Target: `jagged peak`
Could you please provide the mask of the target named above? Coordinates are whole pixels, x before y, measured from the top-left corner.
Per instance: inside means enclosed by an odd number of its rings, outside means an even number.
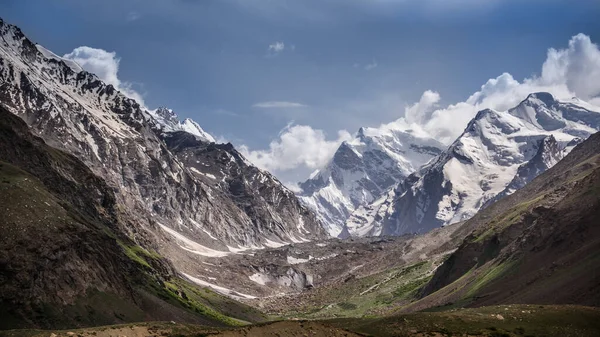
[[[156,115],[166,121],[174,123],[180,122],[179,121],[177,114],[171,109],[164,107],[160,107],[155,110]]]
[[[540,101],[546,105],[551,105],[556,102],[555,98],[551,93],[547,92],[536,92],[534,93],[530,93],[525,100],[520,103],[522,104],[528,102],[534,103],[535,104],[539,104]]]

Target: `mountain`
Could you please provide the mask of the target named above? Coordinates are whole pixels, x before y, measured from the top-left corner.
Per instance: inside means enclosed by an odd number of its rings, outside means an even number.
[[[368,204],[385,194],[394,186],[429,160],[442,152],[443,145],[399,121],[376,128],[361,128],[353,140],[342,143],[327,166],[323,169],[313,173],[309,179],[299,185],[303,191],[300,195],[301,200],[319,215],[331,236],[346,236],[356,234],[353,227],[345,228],[346,221],[357,208]]]
[[[32,42],[16,27],[0,20],[0,105],[25,121],[33,133],[43,139],[47,144],[77,157],[96,175],[104,179],[114,193],[119,205],[131,220],[119,230],[147,249],[154,249],[173,262],[177,270],[197,277],[202,270],[200,261],[203,257],[236,254],[245,250],[273,247],[325,237],[326,233],[313,213],[272,175],[253,166],[229,144],[215,144],[212,136],[191,120],[179,121],[173,111],[163,108],[151,112],[92,74],[81,70],[77,64],[59,57]]]
[[[155,110],[149,110],[145,112],[150,114],[153,119],[156,123],[157,128],[161,131],[164,136],[174,132],[182,131],[194,135],[198,140],[206,142],[215,142],[215,139],[210,134],[206,132],[194,121],[188,118],[181,122],[179,120],[176,114],[170,109],[163,107],[161,107]]]
[[[561,102],[548,93],[535,93],[530,95],[516,107],[507,111],[482,110],[469,123],[462,135],[443,153],[400,183],[393,192],[368,206],[364,212],[355,214],[350,220],[365,228],[373,228],[381,235],[400,235],[406,233],[422,233],[437,227],[469,219],[479,210],[522,187],[538,175],[551,167],[583,139],[600,129],[600,114],[581,101],[575,100]]]
[[[0,106],[0,229],[3,234],[0,239],[0,329],[29,328],[68,328],[154,320],[173,320],[215,326],[235,325],[242,321],[261,321],[266,318],[254,309],[206,290],[199,289],[180,277],[170,262],[152,249],[142,248],[121,230],[135,221],[120,206],[113,189],[101,178],[95,175],[76,157],[46,145],[42,139],[32,135],[26,123]]]
[[[419,310],[425,307],[448,305],[454,307],[494,305],[500,303],[559,304],[600,305],[598,286],[600,282],[599,266],[600,232],[598,221],[600,214],[600,133],[596,133],[579,145],[561,161],[513,194],[502,199],[478,213],[460,229],[468,235],[461,245],[436,271],[432,279],[421,291],[421,300],[407,307],[406,310]]]

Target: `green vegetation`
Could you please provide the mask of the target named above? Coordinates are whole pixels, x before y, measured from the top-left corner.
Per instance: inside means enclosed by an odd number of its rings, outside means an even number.
[[[558,337],[571,336],[597,336],[600,331],[600,309],[577,306],[502,305],[497,306],[468,309],[449,310],[441,312],[420,312],[409,314],[401,314],[383,318],[343,319],[327,320],[328,324],[371,336],[391,337],[392,336],[488,336],[492,337],[505,336],[554,336]]]
[[[143,266],[148,268],[152,268],[150,264],[152,260],[158,260],[161,258],[159,254],[153,251],[149,251],[137,245],[127,245],[119,239],[118,244],[120,245],[124,252],[130,259],[139,264]]]
[[[172,304],[181,308],[201,315],[227,326],[241,326],[246,325],[252,322],[260,322],[264,321],[268,318],[258,310],[231,299],[225,297],[207,288],[200,288],[179,278],[175,278],[161,285],[155,283],[149,284],[150,290],[154,295]]]
[[[151,305],[158,316],[175,311],[193,321],[196,317],[213,325],[238,326],[267,320],[261,312],[248,306],[177,278],[165,281],[159,271],[163,264],[162,257],[156,252],[145,249],[125,237],[120,237],[116,232],[97,219],[81,212],[72,205],[50,191],[41,181],[30,174],[8,163],[0,162],[0,203],[3,209],[3,221],[0,226],[4,234],[0,242],[19,259],[36,263],[30,257],[38,248],[34,242],[43,242],[52,247],[53,242],[69,242],[73,238],[86,237],[92,249],[102,249],[114,251],[114,247],[121,247],[123,260],[115,260],[134,296],[137,301],[131,301],[131,295],[99,291],[91,287],[69,304],[42,302],[35,302],[25,314],[34,317],[39,326],[65,327],[70,326],[92,326],[110,324],[117,322],[138,322],[148,319],[147,311]],[[0,327],[14,327],[30,325],[24,319],[19,308],[2,305],[0,309]],[[32,249],[24,249],[19,246],[24,237],[31,238]],[[160,298],[165,304],[158,304],[150,298]],[[57,152],[55,158],[70,159]]]
[[[545,195],[543,194],[521,203],[509,209],[508,211],[501,214],[491,220],[485,228],[485,230],[474,238],[472,242],[482,242],[484,241],[496,233],[498,233],[520,221],[524,215],[534,207],[539,204],[540,201],[544,199]]]
[[[308,318],[313,319],[337,317],[366,317],[376,315],[380,315],[391,312],[397,308],[410,302],[416,298],[419,289],[431,279],[433,269],[442,257],[433,261],[423,261],[361,278],[350,278],[343,283],[332,287],[318,288],[305,294],[301,301],[301,307],[289,308],[282,316],[292,318]]]
[[[443,312],[422,312],[378,318],[343,318],[321,321],[283,321],[259,324],[241,329],[223,328],[212,328],[196,325],[162,322],[156,322],[103,326],[85,329],[54,331],[30,330],[16,330],[0,332],[0,337],[50,337],[53,333],[58,337],[76,336],[81,337],[106,337],[119,335],[163,337],[236,336],[356,336],[352,332],[367,336],[391,337],[412,336],[434,336],[539,337],[543,336],[554,337],[596,337],[600,331],[600,309],[577,306],[519,305],[503,305],[469,309],[452,310]]]
[[[515,261],[505,261],[493,266],[488,270],[474,280],[476,281],[472,284],[464,297],[466,298],[470,298],[477,295],[481,289],[491,282],[505,276],[513,270],[517,262]]]

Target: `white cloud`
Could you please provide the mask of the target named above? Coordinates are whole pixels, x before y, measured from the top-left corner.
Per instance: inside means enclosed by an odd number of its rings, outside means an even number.
[[[254,108],[261,108],[266,109],[277,108],[281,109],[292,108],[298,108],[307,107],[306,105],[299,103],[295,102],[279,101],[268,101],[264,102],[260,102],[253,105],[251,106]]]
[[[404,117],[389,123],[380,127],[392,127],[396,125],[412,129],[422,135],[429,135],[447,144],[455,140],[478,111],[487,108],[505,110],[515,106],[532,92],[547,91],[559,98],[570,98],[574,96],[600,106],[600,51],[597,45],[593,44],[588,36],[579,33],[571,39],[567,48],[560,50],[550,49],[540,75],[518,81],[510,74],[504,73],[497,77],[490,79],[464,101],[440,107],[441,97],[439,93],[429,90],[424,92],[419,101],[404,108]],[[245,146],[241,147],[242,153],[260,168],[282,172],[302,168],[318,169],[326,165],[342,142],[351,138],[350,132],[339,130],[337,138],[328,140],[324,132],[305,125],[287,126],[275,140],[271,142],[268,149],[252,151]],[[265,104],[269,106],[278,104]]]
[[[244,145],[240,146],[240,151],[252,162],[259,167],[268,170],[284,171],[294,169],[301,166],[314,169],[323,167],[332,156],[339,146],[343,141],[350,140],[352,136],[346,131],[339,131],[336,139],[331,140],[327,140],[326,134],[321,130],[316,130],[309,126],[303,125],[289,125],[280,132],[278,139],[271,141],[268,149],[264,150],[251,151]]]
[[[275,56],[284,51],[286,47],[284,42],[283,42],[278,41],[273,43],[268,46],[268,51],[269,55]]]
[[[437,105],[441,98],[439,94],[435,92],[429,90],[424,92],[419,102],[405,108],[405,118],[408,123],[424,124],[431,116],[430,114]]]
[[[366,65],[365,65],[364,69],[368,71],[376,68],[377,66],[378,68],[378,64],[374,59],[373,62]]]
[[[515,106],[531,93],[543,91],[551,93],[559,98],[570,98],[574,96],[594,104],[600,103],[600,51],[597,45],[592,42],[589,37],[583,34],[579,34],[571,38],[568,48],[560,50],[550,49],[547,54],[547,58],[542,67],[541,75],[525,79],[521,82],[513,78],[512,74],[504,73],[496,78],[490,79],[465,101],[449,105],[444,108],[438,108],[440,94],[430,91],[425,91],[419,102],[405,108],[405,122],[419,125],[427,132],[442,142],[448,143],[454,140],[464,129],[469,120],[473,118],[478,111],[487,108],[499,110],[505,110]]]
[[[297,194],[302,193],[303,191],[303,189],[297,184],[299,183],[289,182],[283,182],[283,183],[288,189]]]
[[[120,60],[117,56],[115,52],[108,52],[102,49],[93,48],[85,46],[81,46],[76,48],[70,53],[63,56],[64,58],[72,60],[79,64],[85,70],[96,75],[104,82],[112,85],[128,97],[136,100],[140,105],[145,106],[142,95],[133,89],[130,83],[121,81],[118,77],[118,73]]]

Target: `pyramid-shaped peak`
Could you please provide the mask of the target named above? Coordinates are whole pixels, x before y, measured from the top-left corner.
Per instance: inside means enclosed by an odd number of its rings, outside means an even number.
[[[537,104],[535,105],[540,105],[540,102],[541,103],[545,105],[551,105],[555,103],[556,101],[555,97],[550,93],[548,92],[536,92],[538,93],[533,93],[529,94],[525,100],[522,102],[527,102]]]

